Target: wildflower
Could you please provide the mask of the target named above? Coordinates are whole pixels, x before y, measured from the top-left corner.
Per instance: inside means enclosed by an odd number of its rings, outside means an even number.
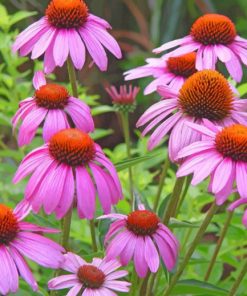
[[[194,175],[191,184],[196,185],[209,176],[211,177],[209,187],[209,191],[215,194],[217,203],[219,205],[223,204],[232,192],[234,182],[236,181],[237,190],[242,198],[247,198],[247,190],[246,186],[247,178],[247,125],[235,124],[223,128],[214,125],[208,121],[204,121],[204,126],[190,123],[188,123],[189,127],[200,133],[203,137],[200,142],[196,142],[182,149],[178,154],[178,158],[182,158],[186,157],[186,159],[178,170],[177,175],[179,177],[191,174],[192,172]]]
[[[30,26],[20,34],[18,36],[13,46],[13,52],[20,51],[20,56],[25,56],[32,52],[31,58],[36,59],[44,54],[44,68],[46,73],[51,73],[56,66],[62,67],[69,56],[77,70],[82,69],[84,65],[86,56],[86,48],[95,63],[101,71],[106,71],[108,62],[107,56],[104,47],[110,51],[116,58],[121,58],[122,54],[118,44],[114,38],[106,31],[112,27],[106,21],[90,13],[87,6],[83,0],[51,0],[46,10],[45,16]]]
[[[25,191],[25,199],[31,203],[34,211],[38,212],[43,205],[44,209],[47,214],[56,213],[57,218],[61,218],[66,214],[73,204],[75,199],[77,203],[78,213],[80,218],[93,219],[96,205],[96,193],[98,194],[104,213],[110,213],[112,204],[116,204],[122,196],[121,186],[115,169],[113,165],[103,152],[99,145],[95,144],[89,135],[77,129],[65,129],[55,134],[48,143],[31,152],[24,158],[15,175],[13,182],[16,183],[28,175],[32,174]]]
[[[129,112],[133,112],[136,106],[136,97],[140,89],[139,87],[135,87],[133,88],[131,84],[127,90],[127,85],[120,85],[119,92],[115,86],[111,86],[106,88],[105,89],[112,99],[112,101],[117,110],[118,111]]]
[[[143,126],[149,123],[141,134],[145,135],[154,128],[155,129],[150,138],[148,144],[148,148],[152,149],[159,144],[164,137],[171,131],[169,142],[169,155],[171,160],[174,161],[179,150],[192,143],[201,139],[201,134],[189,128],[185,123],[188,122],[194,122],[198,124],[203,124],[202,119],[207,119],[221,126],[228,125],[232,123],[246,123],[246,113],[243,112],[247,105],[247,101],[237,99],[234,94],[227,80],[219,73],[213,70],[204,70],[196,73],[189,77],[179,91],[175,91],[168,87],[164,86],[157,87],[159,92],[165,99],[151,106],[141,117],[137,123],[137,127]]]
[[[30,206],[24,202],[18,204],[14,210],[0,203],[0,286],[0,295],[6,295],[9,293],[16,293],[19,287],[19,276],[23,278],[31,287],[34,291],[38,291],[38,286],[30,269],[24,257],[25,257],[45,267],[58,269],[63,262],[64,258],[62,253],[64,250],[61,246],[40,234],[40,232],[51,233],[55,233],[60,232],[54,229],[38,226],[28,222],[24,222],[23,219],[30,213]]]
[[[238,199],[232,203],[230,205],[228,208],[229,211],[233,211],[238,207],[242,205],[246,205],[247,203],[247,198],[240,198]],[[247,208],[245,211],[242,219],[243,224],[247,229]]]
[[[158,270],[160,262],[159,253],[168,270],[171,271],[175,266],[178,254],[179,244],[176,238],[168,228],[160,222],[158,216],[154,213],[145,209],[142,205],[139,209],[129,214],[128,216],[120,214],[111,214],[99,217],[99,219],[112,218],[117,220],[112,223],[108,232],[105,238],[106,252],[106,256],[107,260],[111,260],[119,256],[122,265],[127,265],[130,261],[133,258],[136,271],[139,277],[145,277],[149,268],[154,274]]]
[[[246,50],[247,40],[237,35],[236,29],[234,23],[226,16],[218,14],[207,14],[198,18],[191,27],[190,34],[180,39],[169,42],[154,50],[155,53],[159,53],[166,50],[179,46],[180,47],[172,52],[173,55],[178,55],[185,54],[189,52],[196,51],[196,67],[198,70],[207,69],[214,69],[218,59],[225,64],[229,73],[235,81],[240,82],[243,74],[241,62],[247,66],[247,48]]]
[[[117,260],[112,260],[107,263],[105,259],[95,258],[93,259],[92,263],[88,263],[79,256],[69,252],[70,253],[64,254],[65,260],[62,266],[64,270],[73,273],[69,275],[63,275],[55,278],[49,281],[48,286],[50,290],[59,290],[61,289],[70,288],[69,295],[85,295],[95,296],[102,295],[109,296],[116,295],[113,291],[125,292],[129,292],[130,283],[123,281],[118,280],[128,274],[128,272],[124,270],[116,271],[121,266]]]
[[[147,64],[128,71],[124,73],[125,77],[125,80],[131,80],[144,77],[151,76],[155,78],[144,90],[144,94],[147,95],[151,93],[156,91],[159,85],[168,85],[172,88],[179,90],[187,78],[193,74],[197,71],[195,67],[196,53],[192,52],[179,56],[172,56],[168,54],[160,58],[150,58],[146,60]]]
[[[49,141],[52,135],[61,130],[69,127],[68,115],[76,127],[86,133],[94,131],[94,123],[92,118],[90,109],[87,105],[77,98],[70,96],[66,88],[57,84],[47,83],[43,72],[39,71],[34,74],[33,84],[36,90],[34,96],[26,99],[20,102],[20,108],[19,108],[12,120],[14,130],[21,119],[22,121],[18,136],[18,145],[21,146],[29,144],[31,142],[35,135],[39,126],[44,122],[43,129],[43,137],[45,142]]]

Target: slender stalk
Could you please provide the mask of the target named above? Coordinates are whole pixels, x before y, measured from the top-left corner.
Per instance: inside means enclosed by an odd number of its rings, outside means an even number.
[[[190,175],[186,177],[186,182],[184,190],[182,194],[182,196],[177,207],[176,214],[176,216],[179,212],[186,196],[191,183],[192,177],[192,175]]]
[[[77,84],[75,68],[74,67],[70,57],[69,57],[67,61],[67,68],[69,76],[70,84],[71,82],[72,92],[74,97],[78,97],[78,93]]]
[[[229,296],[236,296],[236,293],[243,279],[247,272],[247,259],[243,267],[234,283],[234,284],[231,289],[228,295]]]
[[[147,288],[147,292],[146,294],[147,296],[152,295],[152,291],[154,286],[155,280],[157,276],[158,271],[157,273],[151,275],[148,287]]]
[[[225,237],[232,219],[233,215],[234,212],[232,211],[233,212],[228,212],[228,216],[224,226],[221,232],[220,237],[217,242],[215,250],[210,262],[208,269],[204,278],[205,282],[206,281],[208,280],[210,276],[216,261],[218,254],[220,250]]]
[[[158,207],[162,192],[162,190],[164,186],[164,182],[166,178],[168,169],[170,165],[170,162],[168,154],[167,154],[160,177],[158,190],[156,198],[154,203],[154,207],[153,210],[156,211]]]
[[[122,123],[123,130],[126,146],[128,159],[131,159],[131,144],[130,137],[129,120],[129,116],[128,112],[120,112],[120,115]],[[130,167],[128,168],[129,174],[129,184],[130,200],[130,204],[132,209],[134,205],[133,194],[133,188],[134,190],[133,183],[133,179],[132,168]]]
[[[174,216],[176,212],[176,210],[178,203],[179,199],[181,195],[182,190],[185,179],[185,177],[181,177],[183,178],[177,178],[174,187],[173,192],[170,198],[168,206],[164,214],[163,219],[163,224],[167,225],[169,222],[170,218]]]
[[[70,209],[63,219],[62,224],[63,225],[62,230],[62,237],[61,242],[62,246],[66,249],[68,249],[69,239],[69,238],[71,223],[73,208],[73,206],[72,205]],[[68,58],[67,63],[67,68],[72,89],[73,96],[77,97],[78,95],[77,87],[76,76],[75,70],[72,62],[70,58]]]
[[[69,247],[69,239],[71,224],[72,215],[73,209],[73,205],[69,210],[65,217],[63,218],[62,223],[62,231],[61,244],[67,251]]]
[[[181,276],[196,248],[196,247],[201,240],[209,224],[219,207],[214,202],[208,212],[196,235],[184,258],[177,271],[172,278],[170,284],[163,294],[163,296],[168,296],[173,289],[177,282]]]
[[[97,253],[96,252],[98,251],[96,238],[95,225],[94,221],[93,219],[89,221],[90,225],[90,229],[92,241],[92,246],[93,252]]]
[[[138,282],[138,277],[136,272],[133,266],[133,270],[131,278],[131,289],[130,294],[131,296],[135,296],[136,295],[136,291]]]
[[[148,273],[144,279],[143,279],[140,290],[139,295],[140,296],[148,296],[150,295],[146,294],[147,290],[147,288],[149,280],[151,274],[149,271]]]

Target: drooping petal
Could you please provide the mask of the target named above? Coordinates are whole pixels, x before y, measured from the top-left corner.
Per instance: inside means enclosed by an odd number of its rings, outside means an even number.
[[[36,90],[40,88],[42,86],[46,84],[46,79],[44,74],[43,71],[36,71],[33,78],[33,85]]]
[[[159,255],[157,250],[152,240],[149,236],[146,236],[145,239],[145,259],[148,265],[151,272],[156,273],[159,267]]]
[[[83,42],[79,34],[76,30],[72,29],[73,30],[68,30],[69,46],[69,50],[72,61],[75,67],[75,68],[79,70],[83,68],[85,62],[86,56],[86,50]]]
[[[135,250],[134,255],[134,263],[136,271],[139,277],[144,278],[146,275],[148,270],[148,266],[145,257],[145,244],[144,239],[142,236],[138,236],[136,242]]]
[[[66,60],[67,60],[69,52],[69,44],[70,40],[69,39],[69,35],[67,31],[67,29],[59,29],[55,37],[54,45],[53,50],[53,54],[54,60],[56,65],[62,67]]]
[[[242,199],[243,198],[247,198],[247,185],[246,187],[247,181],[247,170],[246,163],[242,162],[237,162],[236,165],[236,178],[237,188],[239,193]]]

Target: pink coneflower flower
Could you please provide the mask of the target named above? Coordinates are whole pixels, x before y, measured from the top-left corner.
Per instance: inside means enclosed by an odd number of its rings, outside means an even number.
[[[21,146],[29,144],[31,142],[35,135],[39,126],[44,122],[43,129],[43,137],[45,142],[49,141],[52,135],[61,130],[69,127],[68,116],[76,127],[84,132],[88,133],[94,131],[94,123],[92,118],[90,109],[87,105],[77,98],[70,96],[66,88],[60,85],[51,83],[47,83],[43,72],[39,71],[34,74],[33,84],[36,90],[34,96],[26,99],[20,102],[20,108],[19,108],[12,120],[14,130],[21,119],[22,121],[18,136],[18,145]]]
[[[159,85],[167,85],[178,90],[180,89],[186,79],[197,71],[195,67],[196,53],[192,52],[184,55],[174,57],[169,54],[165,55],[160,58],[150,58],[146,60],[147,65],[142,66],[128,71],[123,74],[126,75],[125,80],[131,80],[144,77],[151,76],[155,78],[144,90],[144,94],[147,95],[151,93],[156,91]]]
[[[236,181],[237,190],[242,198],[247,198],[247,189],[246,185],[247,181],[247,125],[235,124],[223,128],[216,126],[207,121],[204,121],[204,126],[191,123],[187,123],[190,127],[200,133],[204,138],[200,141],[192,144],[182,149],[178,154],[178,158],[182,158],[186,157],[186,159],[178,170],[177,175],[179,177],[191,174],[192,172],[194,175],[191,184],[196,185],[209,176],[211,177],[209,188],[209,191],[215,194],[217,203],[219,205],[223,204],[232,192],[234,182]]]
[[[166,86],[162,86],[158,87],[158,92],[166,98],[150,107],[141,117],[137,123],[137,127],[143,126],[149,123],[141,134],[145,135],[153,129],[155,129],[150,138],[148,144],[148,148],[152,149],[159,144],[164,137],[171,131],[169,142],[169,155],[171,160],[174,161],[179,150],[193,142],[201,139],[200,133],[194,131],[185,124],[187,122],[195,122],[201,125],[203,117],[221,126],[227,125],[235,122],[242,123],[246,123],[246,113],[243,112],[247,105],[247,101],[237,99],[234,94],[227,80],[219,73],[213,70],[204,70],[196,73],[189,77],[179,91],[177,92]]]
[[[177,40],[171,41],[154,50],[155,53],[159,53],[166,50],[179,46],[181,46],[171,54],[176,55],[184,54],[189,52],[196,51],[196,67],[198,70],[207,69],[214,69],[218,59],[225,64],[229,73],[235,81],[240,82],[243,74],[241,62],[247,66],[247,40],[237,35],[236,29],[234,23],[226,16],[218,14],[207,14],[198,18],[193,24],[189,35]]]
[[[122,196],[121,186],[115,169],[113,165],[103,152],[99,145],[95,144],[89,135],[77,129],[65,129],[55,134],[48,143],[30,153],[24,158],[15,175],[13,182],[16,183],[28,175],[32,174],[25,191],[25,199],[31,203],[34,211],[38,212],[42,206],[47,214],[55,212],[58,218],[62,218],[68,211],[75,201],[77,202],[78,213],[80,218],[93,219],[96,205],[96,193],[97,193],[104,212],[105,213],[110,213],[112,204],[116,204]]]
[[[32,52],[31,58],[35,59],[44,54],[44,68],[46,73],[51,73],[56,66],[62,67],[69,55],[76,69],[82,69],[84,65],[86,56],[86,48],[95,63],[101,71],[106,71],[108,62],[107,56],[104,47],[110,51],[113,55],[119,59],[122,57],[121,51],[117,42],[106,30],[112,27],[104,20],[88,12],[88,8],[84,1],[80,0],[52,0],[46,9],[45,16],[30,26],[18,36],[13,46],[13,52],[20,51],[20,55],[25,56]]]
[[[168,228],[160,222],[158,216],[154,213],[145,209],[142,205],[139,209],[129,214],[128,216],[120,214],[111,214],[99,217],[99,219],[110,218],[116,219],[116,221],[112,223],[108,232],[105,238],[105,245],[107,246],[106,255],[107,260],[111,260],[120,256],[120,261],[122,265],[127,265],[130,261],[133,258],[136,271],[139,277],[145,277],[149,268],[154,274],[158,270],[160,262],[159,255],[170,272],[175,266],[178,254],[179,244],[176,238]]]
[[[233,211],[238,207],[242,205],[247,205],[247,198],[240,198],[238,199],[232,203],[231,204],[228,208],[229,211]],[[245,211],[242,219],[243,224],[247,229],[247,207]]]
[[[9,293],[16,293],[19,287],[19,276],[23,278],[32,288],[34,291],[38,291],[38,286],[29,267],[24,257],[26,257],[45,267],[58,269],[64,260],[63,254],[64,250],[61,246],[49,239],[41,235],[40,232],[53,233],[59,232],[58,230],[38,226],[30,223],[22,221],[30,212],[30,208],[28,204],[22,201],[14,210],[0,203],[0,286],[0,295],[6,295]]]
[[[93,259],[92,263],[88,263],[79,256],[69,252],[70,253],[64,254],[65,260],[61,268],[73,274],[69,275],[63,275],[55,278],[49,281],[48,286],[50,290],[58,290],[67,288],[71,288],[67,295],[75,296],[79,294],[85,296],[111,296],[116,295],[113,291],[125,292],[129,292],[130,283],[119,279],[126,276],[128,272],[124,270],[116,270],[122,265],[116,260],[112,260],[108,262],[104,259],[96,258]]]
[[[140,89],[139,87],[135,87],[133,88],[130,84],[128,88],[127,85],[121,85],[118,92],[118,89],[114,86],[106,87],[105,89],[112,99],[113,105],[120,111],[125,111],[130,112],[134,111],[134,110],[136,106],[136,97]]]

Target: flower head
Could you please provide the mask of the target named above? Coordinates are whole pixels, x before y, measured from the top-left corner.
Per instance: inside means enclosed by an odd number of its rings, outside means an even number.
[[[127,90],[127,85],[120,85],[119,92],[115,86],[111,86],[106,88],[105,89],[112,99],[112,101],[117,110],[118,111],[129,112],[133,112],[136,106],[136,97],[140,89],[139,87],[135,87],[133,88],[131,84]]]
[[[63,254],[64,250],[61,246],[40,234],[41,233],[55,233],[59,232],[58,230],[49,228],[42,227],[26,222],[22,221],[30,212],[30,206],[25,202],[21,202],[14,210],[0,203],[0,271],[1,275],[0,280],[0,294],[5,295],[17,292],[19,284],[19,275],[31,286],[34,291],[38,291],[38,286],[28,265],[24,257],[25,257],[45,267],[52,268],[60,268],[60,266],[64,260]]]
[[[86,57],[86,48],[91,56],[95,64],[99,67],[101,71],[106,71],[108,62],[107,56],[104,47],[109,50],[112,54],[118,58],[122,56],[121,51],[117,42],[106,30],[112,27],[104,20],[90,13],[87,6],[83,0],[51,0],[43,17],[38,21],[34,23],[21,33],[17,38],[13,46],[13,52],[19,51],[22,56],[32,53],[32,59],[35,59],[44,54],[44,68],[46,73],[51,73],[57,65],[62,67],[68,57],[70,57],[76,69],[82,69],[84,65]]]
[[[179,244],[176,238],[166,226],[162,224],[156,214],[147,210],[141,205],[139,209],[129,214],[128,216],[120,214],[112,214],[99,217],[99,219],[108,218],[116,219],[116,221],[112,223],[108,232],[105,238],[105,245],[107,246],[106,255],[107,260],[111,260],[118,257],[123,265],[127,265],[132,258],[133,258],[136,271],[139,277],[145,277],[149,268],[154,274],[158,270],[160,262],[159,255],[170,272],[175,266],[178,254]]]
[[[111,212],[111,205],[117,203],[122,196],[121,186],[114,166],[104,154],[101,148],[91,139],[89,135],[77,129],[66,129],[54,134],[48,143],[28,154],[23,160],[18,169],[13,181],[15,184],[28,175],[32,174],[25,192],[25,199],[31,203],[34,211],[38,212],[42,206],[47,214],[55,212],[58,218],[62,218],[76,201],[78,212],[80,218],[84,218],[93,219],[96,206],[96,192],[98,195],[105,214]]]
[[[174,161],[179,150],[193,142],[201,139],[201,134],[189,128],[185,123],[188,122],[194,122],[199,124],[203,124],[202,120],[207,119],[221,126],[228,125],[232,123],[246,123],[246,114],[243,112],[247,105],[246,100],[240,100],[236,98],[227,80],[219,73],[213,70],[203,70],[194,74],[187,79],[181,88],[177,92],[166,86],[162,86],[158,87],[158,91],[164,98],[164,99],[150,107],[141,117],[137,123],[137,127],[143,126],[149,123],[143,131],[144,136],[154,128],[155,129],[150,138],[148,144],[148,148],[152,149],[159,144],[162,139],[171,131],[169,142],[169,155],[172,161]]]
[[[79,295],[89,295],[94,296],[103,295],[107,296],[116,295],[113,291],[125,292],[129,292],[130,283],[124,281],[120,281],[119,279],[126,276],[128,272],[124,270],[116,271],[122,265],[116,260],[112,260],[108,262],[104,259],[96,258],[93,259],[92,263],[88,263],[78,256],[70,252],[64,255],[65,260],[62,266],[64,270],[73,273],[70,275],[63,275],[55,278],[49,281],[48,286],[50,290],[58,290],[67,288],[71,288],[69,293],[74,296]]]
[[[207,14],[198,18],[193,24],[189,36],[169,42],[154,50],[155,54],[178,46],[180,48],[173,50],[172,55],[178,55],[187,53],[192,51],[196,51],[196,67],[198,70],[207,69],[215,69],[216,64],[218,59],[225,64],[229,73],[235,81],[240,82],[243,74],[241,62],[247,66],[247,60],[246,58],[247,52],[246,48],[247,44],[247,40],[238,36],[236,30],[234,23],[226,16],[218,14]]]
[[[77,98],[71,96],[66,88],[60,85],[51,83],[47,83],[43,72],[40,71],[36,72],[33,80],[33,84],[36,90],[33,96],[20,102],[20,106],[12,120],[14,130],[21,119],[22,121],[18,136],[18,145],[21,146],[29,144],[33,139],[38,128],[43,123],[43,136],[45,143],[57,132],[63,129],[70,127],[69,122],[69,117],[75,126],[84,132],[88,133],[94,131],[94,124],[90,109],[87,105]]]
[[[234,181],[236,181],[237,190],[242,198],[247,198],[247,191],[246,187],[247,177],[247,125],[235,124],[223,128],[214,125],[208,121],[204,121],[204,126],[190,123],[188,123],[189,127],[200,133],[203,137],[200,142],[196,142],[182,149],[178,154],[178,158],[186,158],[178,171],[177,176],[184,176],[193,173],[194,175],[191,184],[196,185],[210,175],[211,178],[209,189],[216,197],[217,204],[223,204],[228,197],[232,193]]]
[[[195,67],[196,53],[192,52],[179,56],[173,56],[170,54],[165,55],[160,58],[150,58],[146,60],[147,64],[143,66],[130,70],[123,74],[126,75],[125,80],[131,80],[144,77],[151,76],[155,78],[149,85],[145,88],[144,93],[146,95],[156,91],[159,85],[168,85],[174,89],[179,90],[187,78],[193,74],[197,71]]]

